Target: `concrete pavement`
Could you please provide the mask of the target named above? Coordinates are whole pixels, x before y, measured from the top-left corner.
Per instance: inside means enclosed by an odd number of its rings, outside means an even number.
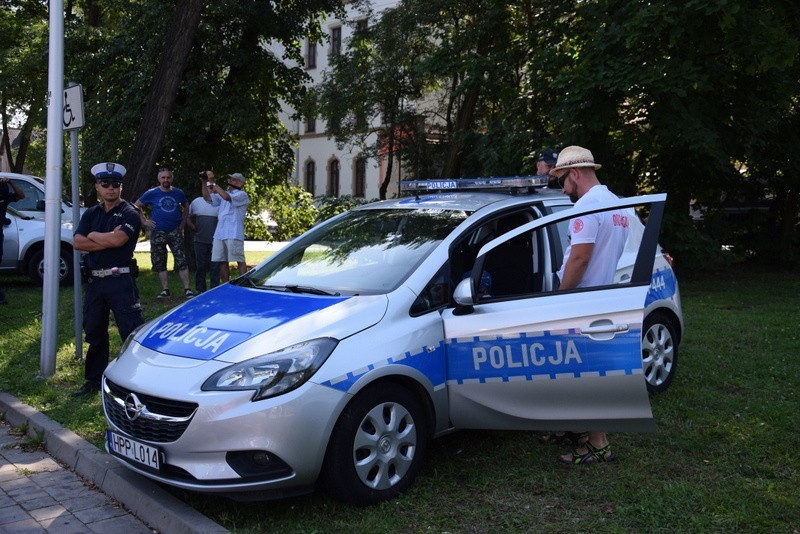
[[[4,421],[0,427],[0,533],[51,532],[62,534],[92,532],[159,533],[223,533],[228,531],[172,495],[154,482],[123,467],[111,456],[9,394],[0,392],[0,412]],[[43,438],[45,451],[26,451],[18,448],[22,437],[11,434],[9,426],[26,428],[29,436]]]

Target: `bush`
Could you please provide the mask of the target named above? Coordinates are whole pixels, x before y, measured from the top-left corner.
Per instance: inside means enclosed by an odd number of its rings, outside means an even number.
[[[272,238],[279,241],[290,239],[302,233],[312,226],[319,210],[313,205],[313,196],[302,188],[283,185],[269,188],[266,204],[271,217],[277,224]]]

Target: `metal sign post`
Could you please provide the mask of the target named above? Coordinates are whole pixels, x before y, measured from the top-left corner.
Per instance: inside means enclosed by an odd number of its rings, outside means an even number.
[[[78,153],[78,130],[84,125],[83,102],[83,94],[81,85],[71,82],[64,92],[64,110],[63,115],[64,129],[70,131],[71,163],[71,176],[72,182],[71,186],[72,208],[73,229],[77,228],[80,218],[79,172]],[[73,249],[74,332],[75,336],[75,359],[81,359],[83,354],[82,347],[82,301],[80,259],[81,255],[80,251]]]
[[[60,250],[61,208],[61,193],[63,158],[63,75],[64,13],[62,0],[51,0],[49,4],[49,18],[48,93],[47,136],[45,193],[45,220],[44,277],[42,307],[42,332],[40,358],[40,376],[44,378],[52,377],[55,372],[57,331],[58,321],[58,301]]]

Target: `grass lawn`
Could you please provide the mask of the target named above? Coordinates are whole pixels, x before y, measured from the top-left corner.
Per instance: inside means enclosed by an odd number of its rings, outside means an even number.
[[[669,391],[651,398],[659,433],[610,435],[619,462],[578,468],[560,466],[554,462],[562,447],[538,444],[530,432],[462,431],[434,441],[420,475],[409,491],[394,501],[363,509],[343,505],[320,493],[278,501],[246,503],[176,491],[177,495],[233,532],[333,532],[337,531],[468,532],[506,531],[565,532],[800,532],[800,457],[795,450],[795,433],[800,427],[800,396],[798,392],[800,337],[800,272],[767,273],[740,267],[680,283],[687,329],[680,351],[678,375]],[[0,279],[11,303],[0,308],[0,389],[12,394],[100,446],[105,428],[99,399],[72,399],[68,394],[82,384],[82,362],[74,358],[71,287],[61,290],[57,371],[52,379],[38,380],[41,327],[41,290],[23,277],[4,276]],[[160,289],[146,254],[137,254],[142,271],[139,282],[146,318],[152,318],[185,299],[175,296],[165,302],[154,297]],[[248,254],[248,264],[256,263],[269,253]],[[174,295],[180,287],[177,275],[170,275]],[[117,349],[121,340],[112,336]]]

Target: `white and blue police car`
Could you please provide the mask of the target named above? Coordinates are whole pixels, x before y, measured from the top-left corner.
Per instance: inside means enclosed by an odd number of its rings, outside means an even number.
[[[241,497],[273,498],[308,492],[320,484],[336,497],[362,506],[395,497],[410,485],[420,469],[429,439],[457,429],[652,431],[655,427],[647,389],[666,389],[674,375],[682,321],[677,281],[657,242],[666,195],[648,195],[592,206],[592,213],[612,209],[647,210],[646,226],[636,220],[614,284],[559,292],[557,273],[563,256],[568,220],[581,214],[561,192],[530,189],[547,183],[545,177],[409,183],[416,195],[357,207],[312,228],[243,276],[187,301],[142,327],[126,341],[118,358],[108,366],[101,389],[108,426],[106,449],[129,468],[158,481],[189,490]],[[496,191],[518,185],[526,195]]]

